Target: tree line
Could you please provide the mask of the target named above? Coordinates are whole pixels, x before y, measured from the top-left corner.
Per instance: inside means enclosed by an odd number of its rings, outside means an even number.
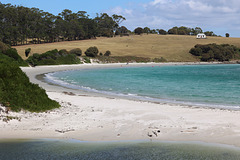
[[[172,28],[167,31],[163,29],[151,29],[148,27],[143,27],[145,28],[139,27],[137,27],[134,31],[134,33],[139,35],[143,33],[150,34],[159,34],[164,35],[168,34],[177,35],[196,35],[200,33],[203,33],[207,35],[205,36],[218,36],[212,31],[205,31],[205,32],[199,27],[191,28],[183,26],[179,27],[178,28],[177,26]]]
[[[30,8],[26,7],[0,3],[0,41],[10,45],[13,45],[33,43],[52,42],[68,40],[68,41],[75,40],[88,39],[93,38],[97,36],[103,36],[112,37],[116,31],[121,32],[126,32],[126,27],[120,27],[120,23],[126,19],[123,16],[115,14],[111,16],[105,13],[99,14],[94,18],[90,18],[86,11],[79,11],[75,13],[68,9],[64,10],[56,16],[48,12],[44,12],[44,11],[37,8]]]
[[[30,8],[22,6],[18,6],[9,4],[2,4],[0,1],[0,41],[1,41],[12,46],[15,45],[20,45],[32,43],[48,43],[53,42],[78,40],[89,39],[99,36],[112,37],[116,35],[128,35],[132,32],[125,27],[120,25],[126,18],[120,15],[112,14],[114,15],[110,16],[106,13],[97,14],[95,18],[90,18],[86,11],[79,11],[75,13],[68,9],[64,10],[56,16],[48,12],[44,12],[44,11],[37,8]],[[166,31],[163,29],[151,29],[148,27],[143,28],[139,27],[134,30],[133,33],[138,34],[146,33],[149,34],[159,34],[166,35],[164,34],[185,35],[196,35],[199,33],[204,33],[208,36],[217,36],[212,31],[208,31],[204,32],[200,27],[192,28],[182,26],[180,27],[174,27]]]

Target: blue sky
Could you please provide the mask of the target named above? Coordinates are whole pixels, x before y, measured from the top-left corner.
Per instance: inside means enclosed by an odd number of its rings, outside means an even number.
[[[225,36],[225,33],[230,33],[230,37],[240,37],[240,0],[118,0],[49,0],[1,0],[1,3],[10,3],[16,5],[20,5],[28,7],[36,7],[56,15],[65,9],[69,9],[74,12],[81,11],[86,11],[91,17],[95,17],[96,13],[101,13],[105,12],[110,15],[115,14],[123,15],[127,20],[121,23],[131,30],[137,27],[143,27],[147,26],[153,29],[169,29],[175,26],[185,26],[193,28],[196,27],[201,27],[205,31],[213,31],[218,35]]]
[[[10,3],[16,5],[20,5],[28,7],[34,7],[39,8],[45,11],[55,14],[55,15],[59,13],[64,9],[69,9],[76,12],[79,11],[86,11],[91,15],[95,17],[96,13],[100,13],[111,9],[117,6],[123,7],[127,7],[129,5],[149,2],[151,0],[1,0],[1,3],[5,3],[3,4]]]

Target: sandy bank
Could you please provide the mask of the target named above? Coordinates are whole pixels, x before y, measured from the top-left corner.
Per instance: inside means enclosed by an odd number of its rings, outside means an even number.
[[[124,140],[144,140],[148,139],[170,141],[200,141],[234,145],[240,147],[240,123],[239,119],[240,115],[240,111],[234,111],[215,109],[208,109],[202,108],[163,104],[158,104],[146,102],[133,101],[117,98],[109,98],[64,88],[59,86],[50,85],[35,78],[38,74],[63,70],[87,68],[112,67],[126,67],[126,64],[110,64],[106,65],[82,65],[60,66],[47,66],[31,68],[21,68],[29,77],[32,82],[38,84],[46,90],[49,97],[61,103],[62,107],[45,113],[28,113],[23,112],[17,113],[10,113],[8,116],[20,117],[18,120],[12,120],[7,123],[0,120],[0,139],[13,138],[56,138],[77,139],[85,141],[101,141]],[[154,64],[145,64],[149,66]],[[2,112],[1,115],[5,116]],[[129,66],[135,66],[132,64]]]

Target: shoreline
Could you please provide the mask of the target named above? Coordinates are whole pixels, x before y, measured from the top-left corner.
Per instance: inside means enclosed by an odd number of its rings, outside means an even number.
[[[164,104],[181,106],[194,107],[192,108],[197,107],[211,109],[216,109],[231,110],[240,111],[240,109],[238,105],[233,105],[215,104],[211,104],[200,102],[197,103],[193,102],[177,101],[173,101],[170,99],[161,99],[145,96],[138,96],[140,95],[133,96],[126,94],[112,93],[107,91],[103,91],[92,89],[83,88],[81,87],[71,86],[56,82],[55,81],[50,79],[51,78],[45,75],[47,75],[55,72],[49,72],[50,73],[45,73],[38,75],[36,75],[36,79],[42,82],[42,81],[51,85],[60,87],[73,90],[79,93],[83,93],[84,94],[97,96],[111,98],[117,98],[130,100],[137,101],[147,102],[164,105]],[[215,62],[185,62],[181,63],[182,62],[178,63],[133,63],[126,65],[125,63],[107,64],[91,64],[93,65],[91,69],[99,69],[98,66],[100,66],[100,69],[109,68],[128,68],[135,67],[133,68],[140,67],[154,67],[184,65],[224,65],[227,63]],[[70,70],[84,70],[89,69],[89,67],[83,66],[80,68],[75,69],[76,66],[71,66],[74,68],[72,69],[63,70],[55,71],[58,72]],[[232,64],[234,63],[230,63],[228,64]],[[62,66],[65,67],[67,66]]]
[[[37,67],[22,67],[22,69],[28,76],[31,82],[36,83],[46,90],[49,97],[61,103],[61,108],[43,113],[32,113],[26,112],[14,113],[10,112],[9,116],[21,117],[21,123],[17,120],[12,120],[7,123],[0,121],[0,129],[1,127],[0,139],[40,139],[44,138],[57,139],[76,139],[82,141],[89,141],[93,142],[110,141],[145,140],[170,141],[195,141],[224,144],[240,147],[240,122],[238,122],[240,112],[232,110],[226,110],[206,108],[191,108],[186,106],[180,105],[159,104],[147,102],[107,97],[79,91],[48,84],[37,79],[37,75],[51,72],[75,69],[87,69],[103,67],[120,67],[127,64],[108,64],[104,65],[96,64],[86,64],[82,65],[45,66]],[[166,65],[187,65],[190,63],[144,64],[130,64],[127,66]],[[200,63],[191,63],[195,65]]]

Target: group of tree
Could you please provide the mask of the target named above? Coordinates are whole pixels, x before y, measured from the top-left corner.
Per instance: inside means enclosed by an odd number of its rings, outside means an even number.
[[[26,62],[32,66],[45,65],[51,65],[70,64],[80,64],[81,62],[79,58],[79,56],[82,56],[82,51],[80,48],[76,48],[69,51],[68,51],[65,49],[58,50],[56,49],[49,51],[46,52],[41,54],[35,53],[33,55],[29,56]],[[95,45],[94,47],[90,47],[84,52],[86,57],[90,57],[94,58],[98,56],[110,56],[111,54],[111,52],[109,50],[105,52],[105,54],[99,53],[99,51],[97,47]]]
[[[117,30],[121,33],[126,33],[126,27],[120,27],[120,23],[126,19],[123,16],[115,14],[111,16],[105,13],[99,14],[94,18],[90,18],[86,11],[79,11],[75,13],[68,9],[64,10],[56,16],[50,13],[44,11],[37,8],[30,8],[21,6],[17,6],[9,4],[2,4],[0,1],[0,41],[10,45],[27,44],[30,42],[33,43],[51,42],[67,40],[75,40],[88,39],[93,38],[97,36],[103,36],[112,37]]]
[[[174,27],[170,29],[167,31],[163,29],[151,29],[148,27],[140,28],[142,27],[137,27],[134,31],[135,34],[139,35],[144,33],[149,34],[157,34],[164,35],[168,34],[179,35],[196,35],[200,33],[203,33],[207,35],[208,36],[218,36],[211,31],[207,31],[203,32],[203,31],[200,27],[190,28],[183,26],[179,27]]]
[[[205,31],[205,32],[199,27],[191,28],[183,26],[179,27],[174,27],[168,30],[168,34],[181,35],[196,35],[200,33],[204,33],[207,36],[218,36],[212,32],[214,31]]]
[[[240,58],[240,49],[233,45],[225,44],[218,45],[216,44],[208,44],[204,45],[198,44],[196,46],[189,51],[192,55],[197,56],[203,61],[227,61],[231,60],[238,59]]]
[[[140,28],[142,27],[137,27],[136,30],[135,28],[133,32],[138,35],[143,34],[141,33],[150,34],[158,34],[160,30],[158,29],[151,29],[148,27]]]

